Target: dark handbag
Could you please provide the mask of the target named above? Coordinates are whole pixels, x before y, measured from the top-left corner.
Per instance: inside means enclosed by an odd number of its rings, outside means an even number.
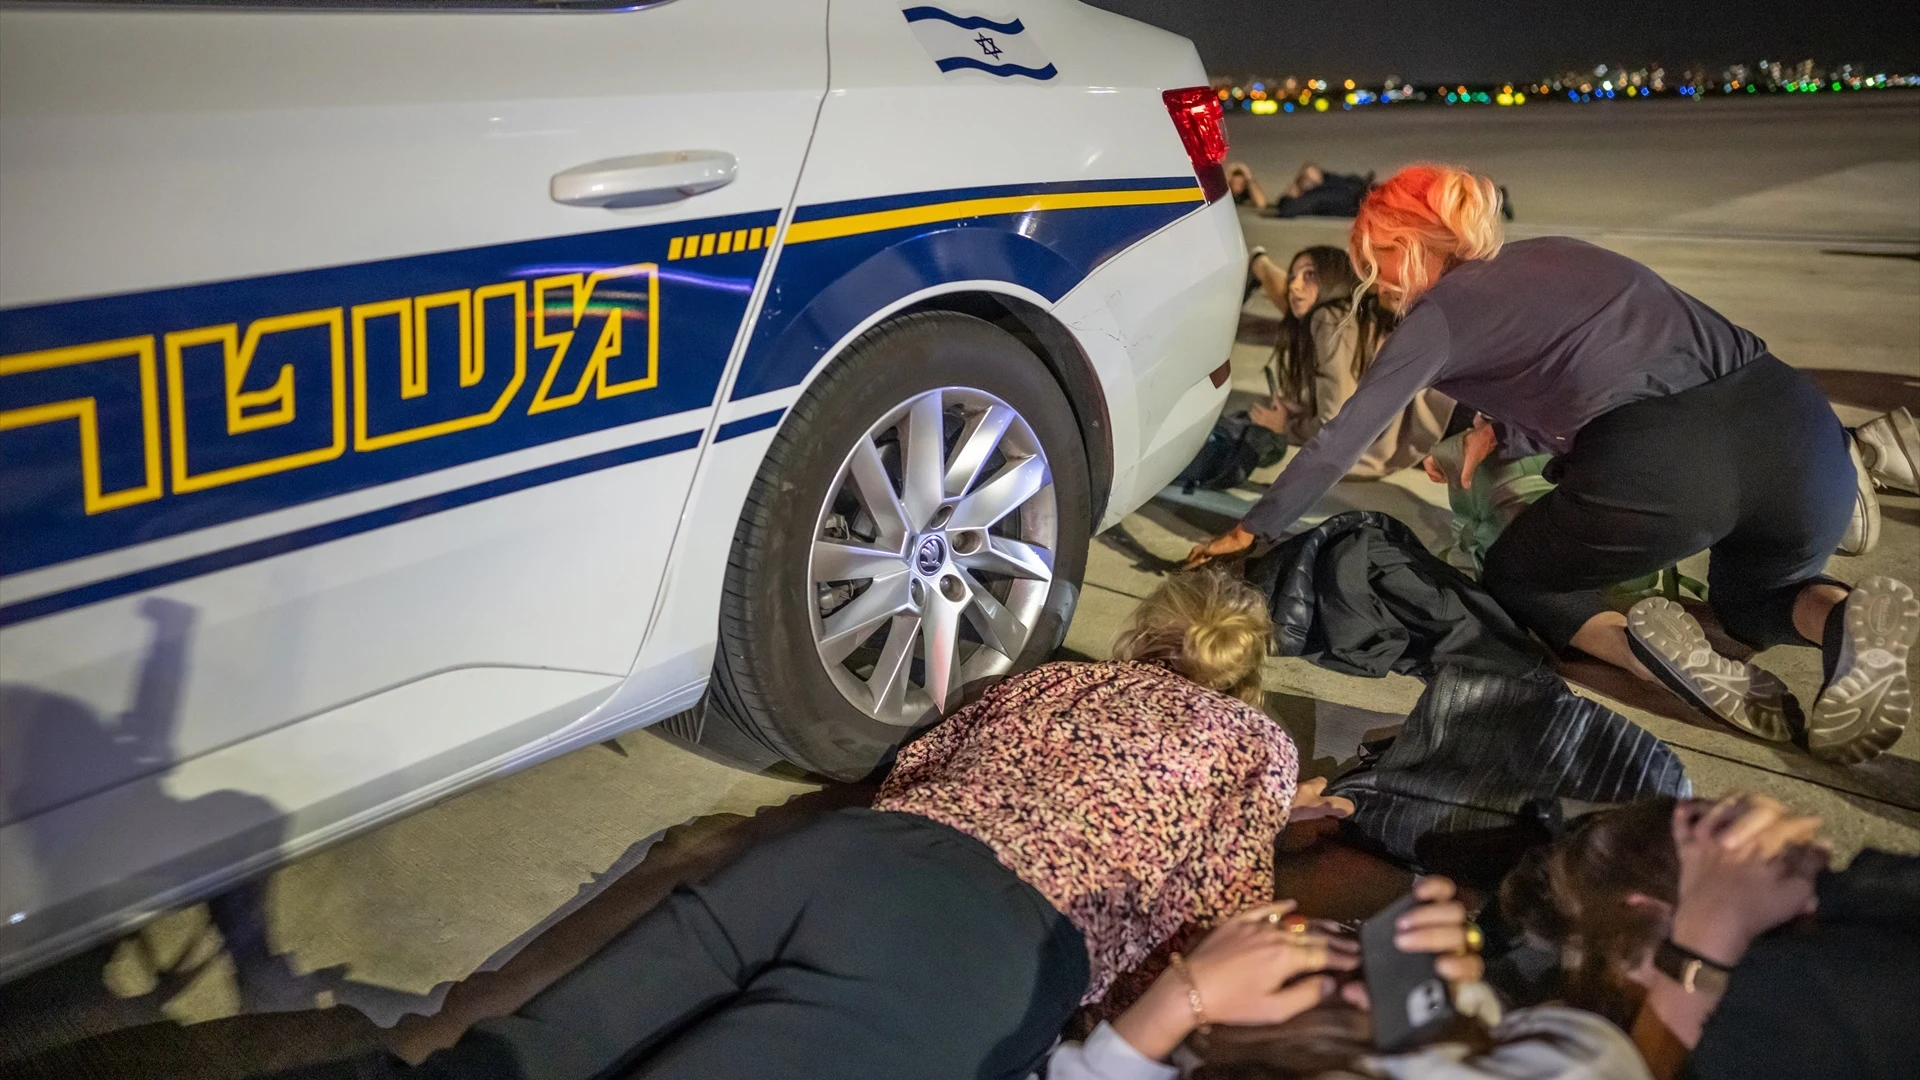
[[[1392,744],[1363,758],[1361,767],[1332,782],[1326,793],[1352,799],[1357,809],[1342,825],[1349,837],[1400,862],[1491,889],[1528,848],[1550,838],[1561,816],[1656,795],[1686,797],[1692,790],[1680,760],[1659,739],[1612,710],[1575,694],[1552,672],[1517,676],[1441,665]]]
[[[1251,421],[1247,413],[1242,412],[1223,416],[1217,421],[1196,457],[1173,481],[1189,494],[1198,488],[1225,490],[1243,484],[1252,472],[1283,457],[1287,445],[1281,436]]]

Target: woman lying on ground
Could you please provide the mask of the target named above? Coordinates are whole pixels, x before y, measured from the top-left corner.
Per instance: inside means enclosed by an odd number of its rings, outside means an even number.
[[[1765,796],[1735,795],[1718,801],[1653,799],[1589,815],[1517,868],[1500,889],[1502,916],[1563,957],[1565,999],[1630,1025],[1656,1076],[1672,1076],[1689,1054],[1688,1072],[1699,1080],[1838,1077],[1869,1079],[1920,1076],[1920,930],[1920,858],[1863,851],[1843,873],[1829,873],[1819,818],[1798,816]]]
[[[1217,1027],[1212,1035],[1195,1038],[1190,1049],[1197,1063],[1184,1071],[1140,1080],[1173,1080],[1175,1074],[1188,1080],[1650,1080],[1648,1068],[1631,1040],[1614,1024],[1588,1011],[1560,1005],[1541,1005],[1511,1011],[1491,1026],[1471,1020],[1420,1048],[1386,1054],[1371,1045],[1371,1014],[1365,1007],[1338,1000],[1314,1009],[1289,1022],[1270,1028],[1245,1031]]]
[[[1253,404],[1245,414],[1223,417],[1194,463],[1174,482],[1217,488],[1238,484],[1253,469],[1279,460],[1288,444],[1304,447],[1345,405],[1391,331],[1394,319],[1370,296],[1356,298],[1357,279],[1346,252],[1322,244],[1298,251],[1284,270],[1260,248],[1255,248],[1248,264],[1248,290],[1259,287],[1283,313],[1276,346],[1268,365],[1269,401]],[[1347,475],[1354,478],[1377,478],[1422,461],[1445,432],[1454,403],[1436,392],[1418,395],[1359,458]],[[1273,434],[1246,460],[1234,460],[1226,448],[1249,441],[1242,435],[1250,423]]]
[[[1824,647],[1826,679],[1804,736],[1814,754],[1833,761],[1861,761],[1894,745],[1912,713],[1906,657],[1920,629],[1920,602],[1906,584],[1875,577],[1852,589],[1821,572],[1853,518],[1857,483],[1846,433],[1811,380],[1768,353],[1765,343],[1627,257],[1576,240],[1551,236],[1503,244],[1496,191],[1490,181],[1449,167],[1405,168],[1369,195],[1351,231],[1353,263],[1400,322],[1351,397],[1231,532],[1195,548],[1194,561],[1242,550],[1259,538],[1278,539],[1340,479],[1415,396],[1431,387],[1507,426],[1509,438],[1559,455],[1548,475],[1559,486],[1520,513],[1488,552],[1482,582],[1511,614],[1558,652],[1577,649],[1668,687],[1690,704],[1752,734],[1779,741],[1797,737],[1798,708],[1776,676],[1714,654],[1698,624],[1676,603],[1652,597],[1625,616],[1605,606],[1604,587],[1653,573],[1710,548],[1710,601],[1728,633],[1750,645],[1812,644]]]
[[[1565,1076],[1574,1066],[1586,1066],[1590,1077],[1646,1080],[1631,1042],[1604,1020],[1570,1009],[1527,1009],[1500,1022],[1496,1000],[1480,980],[1483,968],[1452,881],[1428,876],[1414,885],[1421,904],[1400,917],[1395,945],[1404,951],[1439,954],[1436,965],[1464,1017],[1430,1045],[1390,1056],[1377,1055],[1371,1044],[1369,1004],[1365,984],[1355,978],[1361,962],[1352,939],[1323,932],[1324,926],[1284,918],[1293,905],[1286,902],[1247,912],[1212,932],[1183,963],[1168,971],[1112,1025],[1102,1024],[1084,1044],[1065,1043],[1049,1058],[1045,1080],[1272,1080],[1358,1078]]]
[[[1229,162],[1225,169],[1230,191],[1236,203],[1283,218],[1322,216],[1333,217],[1352,217],[1372,184],[1372,175],[1326,173],[1316,162],[1305,162],[1277,199],[1270,197],[1256,179],[1250,166],[1241,162]]]
[[[1258,183],[1250,166],[1243,162],[1230,162],[1224,167],[1230,193],[1237,205],[1248,205],[1257,211],[1266,209],[1271,204],[1271,200],[1262,186]]]
[[[1256,706],[1270,627],[1265,598],[1240,582],[1210,573],[1175,576],[1141,604],[1108,663],[1053,663],[1005,681],[903,750],[872,807],[838,811],[753,849],[702,883],[682,887],[581,966],[511,1016],[479,1023],[453,1047],[430,1056],[412,1075],[579,1079],[608,1076],[710,1080],[797,1078],[1025,1078],[1079,1006],[1102,1000],[1113,981],[1177,935],[1271,900],[1274,837],[1289,818],[1350,812],[1305,787],[1296,800],[1297,752],[1284,731]]]

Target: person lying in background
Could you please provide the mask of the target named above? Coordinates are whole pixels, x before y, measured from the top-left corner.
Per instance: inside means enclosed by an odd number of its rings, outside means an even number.
[[[1563,837],[1532,855],[1501,885],[1501,914],[1563,956],[1565,999],[1630,1025],[1656,1076],[1716,1080],[1763,1076],[1788,1080],[1840,1077],[1874,1080],[1920,1076],[1920,872],[1920,858],[1866,850],[1844,872],[1831,873],[1818,817],[1797,816],[1773,798],[1736,794],[1718,801],[1653,799],[1580,818]]]
[[[1273,202],[1271,213],[1280,218],[1312,217],[1354,217],[1373,184],[1373,175],[1329,173],[1316,163],[1310,161],[1303,164],[1281,196]]]
[[[1250,166],[1243,162],[1229,162],[1226,167],[1229,189],[1237,204],[1251,206],[1254,210],[1285,218],[1316,216],[1352,217],[1372,184],[1372,175],[1327,173],[1316,162],[1305,162],[1277,200],[1271,198],[1257,181]]]
[[[509,1017],[484,1021],[408,1073],[391,1059],[298,1076],[497,1076],[565,1080],[610,1076],[699,1080],[1024,1078],[1038,1064],[1076,1008],[1104,999],[1115,980],[1173,938],[1271,900],[1274,838],[1289,819],[1350,813],[1350,802],[1319,798],[1319,783],[1297,788],[1297,751],[1285,732],[1256,706],[1270,625],[1265,598],[1244,584],[1213,573],[1172,577],[1140,604],[1107,663],[1052,663],[1004,681],[902,750],[872,807],[841,810],[759,846],[699,884],[682,886],[593,957]]]
[[[1327,173],[1317,163],[1309,161],[1303,164],[1279,199],[1271,199],[1255,178],[1251,167],[1242,162],[1228,163],[1226,167],[1229,189],[1237,205],[1250,205],[1254,210],[1282,218],[1315,217],[1355,218],[1366,196],[1374,186],[1374,175]],[[1507,187],[1499,186],[1499,212],[1506,221],[1513,221],[1514,211]]]
[[[1230,192],[1236,205],[1248,205],[1257,211],[1265,209],[1272,204],[1270,198],[1256,179],[1250,166],[1243,162],[1230,162],[1224,167]]]
[[[1298,251],[1284,269],[1257,246],[1248,261],[1248,292],[1260,287],[1282,313],[1276,346],[1267,366],[1268,400],[1221,419],[1193,463],[1174,482],[1183,486],[1219,489],[1238,485],[1255,469],[1278,462],[1288,445],[1305,446],[1346,404],[1391,331],[1394,319],[1372,297],[1356,298],[1358,281],[1346,252],[1320,244]],[[1419,395],[1394,419],[1348,472],[1349,477],[1367,479],[1383,476],[1421,461],[1445,432],[1454,404],[1438,392]]]

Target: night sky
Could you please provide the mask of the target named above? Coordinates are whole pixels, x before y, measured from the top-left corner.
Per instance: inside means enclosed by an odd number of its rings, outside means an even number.
[[[1262,73],[1377,80],[1393,74],[1412,81],[1517,81],[1602,63],[1636,67],[1656,60],[1676,72],[1689,64],[1811,58],[1823,64],[1858,63],[1910,71],[1920,67],[1920,7],[1912,0],[1810,0],[1794,4],[1745,0],[1429,0],[1348,0],[1089,0],[1094,4],[1177,32],[1194,40],[1210,73]]]

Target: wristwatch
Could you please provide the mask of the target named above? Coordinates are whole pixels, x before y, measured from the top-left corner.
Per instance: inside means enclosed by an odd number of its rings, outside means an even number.
[[[1653,960],[1655,968],[1673,979],[1688,993],[1724,993],[1728,985],[1729,971],[1723,966],[1669,940],[1661,941],[1654,951]]]

